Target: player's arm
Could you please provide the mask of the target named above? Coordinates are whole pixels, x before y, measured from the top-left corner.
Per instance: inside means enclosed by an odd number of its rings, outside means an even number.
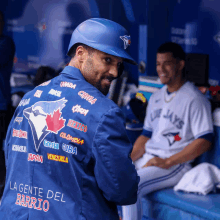
[[[131,158],[133,162],[140,158],[141,157],[142,157],[145,152],[145,145],[146,143],[150,138],[144,135],[140,135],[135,142],[133,146],[133,149],[131,154]]]
[[[110,202],[114,202],[118,205],[125,205],[134,204],[137,200],[137,194],[139,179],[140,179],[130,157],[130,154],[132,150],[132,146],[128,138],[126,133],[124,116],[121,110],[117,108],[113,109],[110,109],[102,118],[97,128],[94,140],[93,148],[92,148],[94,157],[96,161],[94,171],[97,183],[105,198]]]
[[[211,148],[212,143],[208,140],[202,138],[198,138],[185,147],[183,150],[178,153],[175,154],[170,157],[165,159],[157,157],[155,157],[148,161],[144,166],[145,167],[152,166],[156,166],[162,168],[167,169],[175,165],[189,161],[193,160],[207,151]]]
[[[207,151],[211,149],[212,144],[211,142],[207,140],[202,138],[198,138],[188,145],[180,152],[176,154],[175,154],[169,158],[166,159],[166,163],[170,166],[171,166],[193,160]]]

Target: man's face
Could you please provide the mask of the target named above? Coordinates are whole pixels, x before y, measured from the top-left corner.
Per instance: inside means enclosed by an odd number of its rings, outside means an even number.
[[[81,71],[83,75],[86,80],[87,81],[95,87],[105,95],[107,95],[110,87],[111,81],[118,77],[118,65],[123,62],[122,58],[117,57],[110,55],[107,54],[97,50],[94,50],[92,53],[87,55],[85,62],[82,67]]]
[[[182,74],[182,69],[180,61],[176,60],[178,59],[173,58],[172,53],[168,52],[169,53],[157,53],[156,66],[156,68],[157,72],[162,84],[173,85],[174,85],[177,80],[179,80],[179,76],[180,78]]]

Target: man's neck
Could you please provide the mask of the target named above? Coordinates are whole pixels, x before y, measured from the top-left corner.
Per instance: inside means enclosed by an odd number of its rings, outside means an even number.
[[[72,58],[69,63],[69,64],[67,65],[72,66],[76,68],[81,69],[78,67],[80,67],[79,63],[76,59]]]
[[[181,79],[181,81],[176,83],[173,85],[167,85],[168,91],[171,93],[179,90],[184,83],[185,83],[185,79]]]

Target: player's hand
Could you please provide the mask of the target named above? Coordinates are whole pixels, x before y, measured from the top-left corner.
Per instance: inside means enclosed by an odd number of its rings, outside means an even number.
[[[141,168],[152,166],[156,166],[161,168],[166,169],[170,168],[172,165],[171,166],[170,162],[168,158],[164,159],[157,157],[155,157],[151,159]]]

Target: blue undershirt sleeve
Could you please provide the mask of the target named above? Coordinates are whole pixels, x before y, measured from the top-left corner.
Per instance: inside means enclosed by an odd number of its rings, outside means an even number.
[[[211,142],[212,142],[212,141],[214,134],[215,133],[209,133],[198,137],[197,139],[200,138],[202,138]]]
[[[141,134],[142,135],[147,136],[145,137],[151,138],[152,134],[152,132],[144,129],[143,130]]]

